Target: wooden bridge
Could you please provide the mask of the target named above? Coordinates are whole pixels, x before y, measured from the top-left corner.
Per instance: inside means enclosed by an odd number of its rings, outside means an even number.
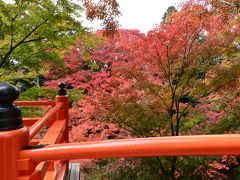
[[[174,156],[205,155],[240,154],[240,134],[224,135],[181,136],[175,137],[163,137],[141,138],[114,140],[73,143],[69,143],[68,128],[69,121],[68,116],[68,97],[66,92],[64,83],[60,83],[57,95],[54,101],[47,101],[19,102],[15,101],[19,95],[19,91],[16,87],[2,82],[0,86],[0,174],[2,180],[33,180],[44,179],[48,180],[55,179],[61,180],[70,177],[75,178],[79,169],[77,165],[71,164],[70,165],[75,171],[69,172],[69,160],[74,159],[101,158],[140,156]],[[43,117],[37,118],[21,118],[21,109],[17,106],[48,106],[51,108]],[[44,136],[39,139],[33,139],[45,126],[49,127]]]

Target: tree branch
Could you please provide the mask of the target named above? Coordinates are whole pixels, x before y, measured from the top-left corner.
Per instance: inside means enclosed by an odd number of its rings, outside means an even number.
[[[221,2],[222,3],[226,5],[237,7],[240,7],[240,3],[238,2],[233,2],[233,3],[225,1],[226,0],[220,0]]]
[[[14,48],[18,47],[20,45],[25,42],[25,40],[29,37],[41,26],[49,20],[47,19],[45,20],[37,26],[30,31],[22,40],[13,47]]]
[[[13,34],[14,29],[13,31],[14,27],[13,29],[13,23],[16,19],[18,16],[18,15],[17,13],[13,19],[12,17],[11,23],[10,27],[11,25],[11,35],[10,46],[10,50],[12,48],[14,37],[14,32]]]
[[[162,164],[161,160],[157,155],[156,158],[159,164],[159,166],[161,170],[164,175],[164,176],[168,176],[168,174],[164,168],[163,164]]]
[[[166,102],[163,98],[162,96],[161,96],[157,93],[151,88],[147,87],[145,84],[141,83],[141,85],[142,85],[147,89],[149,90],[155,95],[159,98],[160,98],[162,102],[163,102],[167,109],[169,109],[169,107]],[[142,82],[138,79],[139,78],[132,73],[132,72],[128,71],[129,74],[133,77],[140,82]]]
[[[42,37],[39,38],[31,39],[23,42],[22,44],[27,43],[38,41],[45,39]]]
[[[2,59],[2,61],[0,63],[0,68],[4,65],[11,54],[17,47],[26,42],[25,40],[29,37],[41,26],[49,20],[47,19],[45,20],[34,28],[20,41],[15,45],[10,48],[9,50]]]

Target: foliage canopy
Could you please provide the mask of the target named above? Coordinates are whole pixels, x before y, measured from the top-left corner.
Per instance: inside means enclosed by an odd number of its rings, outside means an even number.
[[[78,38],[86,32],[86,29],[81,24],[80,20],[82,11],[84,6],[87,11],[87,17],[91,19],[97,18],[104,21],[105,29],[107,34],[113,34],[117,25],[115,21],[114,26],[108,25],[113,23],[114,17],[120,14],[118,10],[118,4],[115,0],[109,1],[100,1],[102,3],[94,6],[88,1],[84,1],[84,5],[82,7],[72,1],[60,0],[56,1],[48,0],[44,1],[38,0],[34,1],[24,0],[17,0],[12,4],[7,4],[3,1],[0,1],[0,68],[4,68],[10,70],[15,69],[20,66],[39,69],[37,68],[45,61],[50,61],[61,64],[60,58],[64,49],[66,49],[78,36]],[[104,5],[105,9],[101,9]]]

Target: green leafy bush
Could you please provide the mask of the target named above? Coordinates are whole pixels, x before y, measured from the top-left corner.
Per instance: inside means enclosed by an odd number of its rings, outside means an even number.
[[[209,131],[211,132],[209,133],[217,134],[228,133],[239,132],[240,128],[240,120],[239,122],[240,116],[240,109],[239,104],[236,104],[234,105],[228,109],[227,110],[226,114],[224,115],[216,125],[211,127]]]
[[[18,100],[25,101],[31,101],[43,99],[52,99],[52,100],[54,99],[56,94],[56,90],[43,88],[44,87],[35,86],[31,88],[26,91],[23,92],[22,91]]]
[[[140,162],[142,162],[142,159],[138,158],[119,158],[121,159],[115,158],[111,158],[113,159],[105,159],[101,160],[97,163],[96,163],[92,166],[86,167],[83,169],[84,177],[88,180],[102,180],[106,179],[113,180],[127,180],[131,179],[138,180],[146,180],[159,179],[159,175],[155,173],[151,173],[154,171]]]
[[[73,106],[74,102],[76,102],[81,99],[83,98],[83,92],[84,94],[83,90],[75,89],[70,89],[72,90],[68,90],[68,93],[67,91],[69,98],[69,103],[70,107]]]
[[[47,89],[43,87],[35,86],[33,87],[20,93],[20,98],[19,96],[18,101],[29,101],[46,100],[55,100],[55,95],[56,97],[57,91],[54,89]],[[46,107],[38,106],[36,107],[21,107],[23,117],[39,117],[43,115],[46,111]],[[74,102],[75,101],[77,101],[82,98],[83,90],[73,89],[72,90],[68,90],[69,100],[70,108]]]

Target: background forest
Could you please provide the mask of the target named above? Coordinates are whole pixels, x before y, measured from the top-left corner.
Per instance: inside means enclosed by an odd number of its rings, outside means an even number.
[[[20,100],[54,99],[57,82],[66,82],[70,99],[70,138],[72,142],[120,138],[212,134],[239,133],[240,127],[240,91],[239,87],[240,69],[240,18],[238,1],[190,0],[180,4],[178,8],[170,6],[158,24],[145,35],[138,30],[126,29],[119,29],[116,17],[120,15],[119,4],[114,0],[101,0],[97,4],[88,0],[84,0],[81,6],[70,1],[59,0],[54,3],[50,0],[40,1],[16,0],[14,4],[8,4],[0,0],[0,82],[5,81],[15,85],[21,90]],[[206,156],[178,157],[132,158],[81,160],[81,179],[240,179],[240,156]],[[103,29],[93,33],[88,27],[83,27],[80,21],[84,9],[89,20],[98,19],[102,20]],[[39,109],[23,108],[23,115],[27,117],[40,116],[46,109]]]

